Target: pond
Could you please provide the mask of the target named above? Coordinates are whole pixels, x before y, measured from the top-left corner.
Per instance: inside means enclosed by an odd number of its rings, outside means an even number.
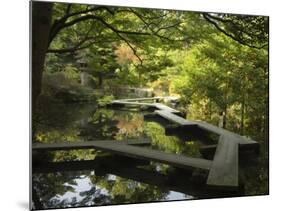
[[[146,161],[114,155],[108,152],[92,149],[82,150],[58,151],[39,153],[33,152],[33,159],[32,188],[34,205],[36,209],[75,207],[148,202],[183,200],[220,197],[268,194],[267,161],[261,156],[248,155],[247,162],[240,163],[240,179],[243,183],[243,187],[236,191],[209,189],[205,187],[207,172],[197,170],[191,171],[179,169],[168,165],[150,161]],[[149,140],[152,144],[139,147],[151,148],[170,153],[175,153],[198,158],[202,157],[200,150],[203,142],[193,136],[166,134],[165,127],[174,126],[166,121],[156,118],[143,118],[150,112],[137,109],[118,109],[98,108],[90,104],[54,104],[50,103],[41,107],[40,114],[33,118],[33,138],[34,142],[48,143],[105,140],[121,141],[128,140]],[[210,139],[207,144],[216,141]]]

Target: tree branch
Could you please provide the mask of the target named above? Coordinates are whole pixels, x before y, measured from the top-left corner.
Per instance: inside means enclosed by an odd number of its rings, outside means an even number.
[[[123,9],[121,10],[116,11],[119,12],[128,12],[132,13],[142,21],[151,32],[150,35],[153,35],[159,37],[160,39],[164,39],[171,42],[184,41],[188,40],[186,39],[172,39],[170,38],[159,34],[160,31],[163,30],[171,28],[176,28],[174,29],[180,30],[175,26],[177,26],[183,22],[177,22],[173,24],[166,26],[161,27],[159,28],[155,31],[149,27],[153,24],[158,26],[162,20],[163,16],[164,17],[167,15],[160,16],[157,18],[161,18],[161,20],[156,24],[152,22],[149,23],[144,19],[148,17],[145,17],[143,16],[134,10],[132,9]],[[147,18],[149,19],[154,19],[157,17],[153,17],[153,18]]]
[[[229,33],[219,26],[219,24],[213,20],[211,19],[214,17],[206,13],[203,13],[203,17],[210,23],[215,26],[215,28],[221,32],[225,35],[229,37],[240,44],[247,46],[251,48],[260,49],[261,49],[268,45],[266,44],[265,44],[261,46],[257,46],[249,44],[240,39],[236,37],[232,34]],[[221,19],[219,18],[213,18],[216,19]]]
[[[134,35],[142,35],[144,36],[153,35],[165,40],[172,42],[177,41],[186,41],[186,39],[181,39],[175,40],[165,36],[158,34],[159,31],[170,28],[174,27],[181,23],[178,23],[160,28],[155,32],[154,30],[150,29],[150,23],[147,22],[142,15],[131,9],[129,10],[121,10],[118,12],[131,12],[135,14],[148,28],[152,32],[132,31],[128,31],[120,30],[115,28],[100,17],[92,14],[81,16],[71,21],[67,22],[66,21],[68,18],[77,15],[93,11],[99,9],[106,9],[110,14],[114,14],[114,12],[110,10],[106,7],[100,6],[101,7],[97,7],[74,13],[67,14],[62,18],[58,21],[54,23],[54,25],[51,30],[50,34],[49,45],[56,35],[63,29],[71,26],[82,21],[94,19],[97,20],[110,29],[114,32],[119,34],[118,37],[121,34]],[[163,16],[159,16],[158,18],[161,18],[165,16],[164,14]],[[120,38],[122,37],[124,39],[123,35]],[[155,19],[155,17],[152,18]]]
[[[80,41],[74,46],[70,48],[62,49],[49,49],[48,48],[47,53],[62,53],[73,52],[77,50],[80,50],[85,48],[87,47],[80,47],[87,41],[93,39],[93,37],[90,37],[88,36],[90,32],[91,32],[93,28],[93,23],[90,28],[87,32],[84,38]],[[89,45],[86,46],[89,47]]]
[[[73,4],[68,4],[66,10],[66,15],[69,15],[71,9],[71,5]]]
[[[102,19],[101,17],[93,15],[85,15],[87,16],[82,16],[67,23],[64,23],[64,25],[61,25],[57,30],[59,31],[63,29],[64,28],[69,27],[73,25],[82,21],[94,19],[99,21],[104,24],[104,25],[110,29],[122,40],[128,45],[140,62],[142,64],[143,61],[142,60],[138,54],[136,53],[137,51],[127,39],[120,34],[139,35],[152,35],[149,33],[143,32],[127,31],[119,30],[115,28]],[[61,53],[72,52],[78,50],[80,50],[85,48],[87,47],[79,47],[87,40],[89,39],[85,38],[75,46],[71,48],[63,49],[50,49],[46,52],[51,53]]]
[[[48,48],[47,53],[58,53],[60,54],[73,52],[84,49],[89,47],[95,43],[97,42],[91,42],[87,45],[83,46],[77,44],[77,45],[71,48],[57,49],[49,49]]]
[[[103,9],[107,11],[112,15],[115,13],[107,7],[105,6],[96,6],[94,7],[89,8],[91,9],[82,10],[77,12],[71,13],[65,16],[63,16],[67,18],[72,17],[78,15],[84,14],[90,12],[96,11],[102,9]]]
[[[141,66],[143,63],[143,61],[137,53],[137,50],[131,45],[129,41],[118,33],[116,33],[118,37],[124,41],[129,47],[133,52],[134,54],[140,62]]]
[[[82,21],[89,20],[93,20],[93,19],[97,20],[113,31],[118,33],[134,35],[151,35],[151,34],[146,32],[132,31],[127,31],[119,30],[115,28],[109,24],[100,17],[95,15],[85,15],[87,16],[82,16],[78,18],[66,23],[62,26],[61,26],[60,30],[64,28],[69,27],[73,25]]]
[[[172,42],[175,41],[186,41],[186,39],[173,40],[173,39],[166,37],[157,33],[162,30],[167,29],[175,27],[180,24],[180,22],[160,28],[156,31],[150,29],[151,32],[135,31],[129,31],[121,30],[117,29],[108,23],[102,18],[98,16],[91,14],[81,16],[68,22],[65,21],[70,17],[81,14],[93,11],[93,10],[103,8],[105,9],[107,7],[102,7],[96,8],[97,7],[74,13],[69,13],[70,7],[66,13],[66,15],[57,22],[54,26],[50,36],[50,43],[54,37],[63,29],[74,25],[80,22],[88,20],[96,20],[100,22],[112,31],[123,41],[127,44],[134,54],[138,59],[142,65],[143,61],[141,57],[137,53],[137,51],[127,38],[126,38],[121,34],[132,35],[150,36],[153,35],[159,37],[160,39],[164,39]],[[78,43],[74,47],[63,49],[50,49],[46,52],[51,53],[64,53],[71,52],[83,49],[88,47],[94,43],[93,41],[88,45],[82,46],[85,42],[89,40],[89,39],[86,35],[85,38]],[[133,10],[123,10],[121,11],[131,12],[135,14],[149,29],[151,24],[146,21],[142,15]],[[115,12],[108,10],[112,15]]]
[[[66,11],[65,15],[61,18],[57,20],[55,20],[50,30],[49,41],[49,45],[62,28],[66,28],[63,26],[65,25],[68,18],[78,15],[85,14],[89,12],[95,11],[97,10],[104,9],[109,12],[109,13],[113,15],[114,13],[108,7],[102,6],[96,6],[89,9],[84,10],[76,12],[70,13],[70,10],[71,4],[69,4],[66,10]]]
[[[206,13],[207,16],[211,19],[216,20],[225,24],[232,24],[230,25],[236,29],[236,30],[240,32],[239,35],[240,37],[242,34],[243,33],[249,36],[250,37],[253,35],[247,31],[244,27],[240,27],[233,21],[229,19],[225,19],[218,16],[216,16]]]
[[[108,39],[106,40],[103,38],[99,40],[96,39],[98,38],[92,37],[88,37],[88,38],[82,45],[81,42],[78,43],[72,47],[68,48],[58,49],[49,49],[48,48],[47,53],[55,53],[59,54],[70,53],[77,51],[82,50],[91,46],[94,44],[101,43],[110,42],[119,41],[115,39]],[[89,44],[85,44],[87,41],[91,41],[89,40],[95,40],[88,43]],[[85,45],[83,45],[84,43]]]

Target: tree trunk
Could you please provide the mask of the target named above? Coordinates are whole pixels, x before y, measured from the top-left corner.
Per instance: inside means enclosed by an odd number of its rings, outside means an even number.
[[[226,128],[227,114],[227,105],[225,108],[223,122],[223,128]]]
[[[41,94],[42,75],[44,67],[45,58],[48,47],[49,33],[51,25],[52,9],[54,3],[44,2],[32,2],[32,68],[32,110],[35,111],[38,97]]]
[[[245,90],[242,90],[243,94],[242,98],[241,113],[241,126],[240,130],[241,130],[240,134],[243,135],[244,135],[244,123],[245,109]]]
[[[209,112],[209,119],[211,122],[212,118],[212,103],[213,102],[209,101],[209,110],[208,108]]]
[[[219,125],[218,126],[222,128],[226,128],[226,117],[227,107],[225,107],[224,111],[220,112],[220,116]]]
[[[101,88],[103,83],[103,76],[104,75],[100,74],[98,76],[98,87]]]
[[[138,77],[139,82],[139,86],[140,88],[142,84],[141,77],[141,72],[139,70]]]

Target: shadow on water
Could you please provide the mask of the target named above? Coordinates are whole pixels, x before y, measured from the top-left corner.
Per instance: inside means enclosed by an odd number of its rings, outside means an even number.
[[[158,201],[181,200],[263,194],[267,193],[266,167],[262,167],[263,160],[241,164],[241,176],[244,182],[240,190],[232,191],[209,189],[205,186],[207,172],[200,170],[183,170],[168,165],[119,156],[107,152],[91,149],[89,150],[79,150],[59,151],[39,153],[33,152],[33,201],[37,209],[74,207],[147,202],[152,201]],[[186,133],[175,133],[172,128],[168,133],[168,129],[175,126],[160,118],[150,119],[144,119],[145,112],[138,110],[114,109],[97,108],[90,104],[50,104],[41,108],[40,113],[33,120],[33,141],[44,143],[106,140],[122,141],[128,139],[149,139],[151,143],[149,146],[142,146],[162,151],[196,157],[203,157],[200,148],[203,143],[216,144],[216,138],[205,135],[198,138],[198,134]]]

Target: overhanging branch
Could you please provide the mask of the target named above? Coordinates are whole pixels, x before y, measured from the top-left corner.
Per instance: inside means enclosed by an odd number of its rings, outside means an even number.
[[[250,48],[261,49],[268,45],[269,44],[265,44],[261,46],[258,46],[249,44],[238,38],[232,34],[228,32],[221,27],[219,25],[215,20],[221,20],[221,18],[217,17],[215,18],[206,13],[203,13],[203,17],[206,18],[204,19],[213,25],[215,26],[215,28],[225,35],[229,37],[240,44],[250,47]],[[226,22],[225,20],[224,22]]]
[[[88,9],[83,10],[76,12],[70,13],[71,8],[71,4],[68,4],[67,8],[66,9],[65,15],[61,18],[57,20],[55,20],[50,30],[49,41],[49,45],[62,28],[66,28],[63,26],[65,25],[67,20],[71,17],[84,14],[98,10],[103,9],[107,11],[111,14],[113,15],[114,13],[108,7],[104,6],[98,6],[92,7]]]

